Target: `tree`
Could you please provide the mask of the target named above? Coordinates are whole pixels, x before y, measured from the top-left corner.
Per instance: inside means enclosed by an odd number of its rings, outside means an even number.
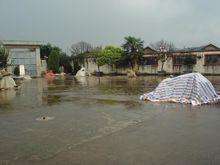
[[[124,50],[123,56],[123,60],[124,62],[126,61],[132,68],[137,64],[137,60],[143,55],[143,48],[144,50],[143,45],[144,41],[139,38],[131,37],[133,36],[127,36],[129,37],[125,37],[125,42],[122,46],[122,47]]]
[[[50,54],[53,49],[53,47],[49,42],[47,45],[43,45],[40,47],[40,51],[41,59],[48,59],[48,58]]]
[[[171,42],[169,42],[162,40],[160,41],[159,41],[155,43],[151,43],[150,46],[155,49],[158,53],[158,60],[160,60],[162,64],[161,68],[161,72],[164,72],[164,68],[163,70],[164,64],[168,58],[169,57],[170,57],[175,49],[175,47],[173,43]]]
[[[8,58],[9,54],[9,50],[1,45],[0,48],[0,67],[3,68],[7,67]]]
[[[99,71],[99,66],[105,65],[106,64],[111,66],[113,71],[113,66],[115,65],[121,60],[122,56],[122,49],[118,47],[110,46],[106,46],[99,54],[96,60],[96,61],[98,65],[98,69]]]
[[[89,52],[93,49],[92,45],[86,42],[82,41],[77,43],[72,45],[70,49],[72,57],[73,56],[74,56],[85,53],[85,52]]]
[[[66,54],[67,53],[61,52],[60,54],[59,65],[64,67],[64,72],[67,73],[72,73],[73,71],[72,67],[70,61],[71,63],[71,57]]]
[[[90,58],[94,59],[94,62],[96,62],[96,58],[97,58],[99,53],[102,49],[102,47],[100,46],[96,47],[94,47],[89,51],[76,55],[72,55],[71,57],[74,63],[74,73],[78,71],[82,65],[85,66],[85,63],[88,63],[88,58]]]
[[[79,66],[83,64],[83,66],[85,66],[85,62],[89,62],[87,60],[88,55],[89,57],[92,51],[93,52],[94,49],[91,44],[83,41],[81,41],[77,43],[72,45],[70,49],[71,55],[72,58],[74,63],[74,68],[76,65],[78,69],[79,67]],[[74,69],[75,71],[75,68]]]
[[[48,69],[54,71],[52,72],[58,73],[59,71],[59,66],[60,54],[59,49],[53,49],[50,54],[48,60]]]

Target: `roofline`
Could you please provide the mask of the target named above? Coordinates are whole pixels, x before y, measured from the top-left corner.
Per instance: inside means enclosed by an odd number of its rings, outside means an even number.
[[[32,46],[40,46],[44,44],[44,42],[42,41],[31,41],[17,40],[0,40],[0,44],[8,46],[12,45],[25,46],[23,45]]]
[[[185,53],[200,52],[204,52],[204,49],[209,46],[212,46],[216,48],[218,50],[210,50],[207,52],[216,51],[220,51],[220,48],[210,43],[211,44],[203,45],[205,46],[194,47],[190,47],[178,50],[174,51],[174,53]],[[188,49],[193,49],[193,48],[197,49],[195,48],[201,48],[201,50],[190,50]]]
[[[210,43],[211,44],[209,44],[203,47],[212,46],[218,49],[219,51],[220,49],[220,48]]]
[[[144,50],[148,48],[152,50],[152,51],[159,52],[157,50],[149,46],[148,46],[144,48]]]

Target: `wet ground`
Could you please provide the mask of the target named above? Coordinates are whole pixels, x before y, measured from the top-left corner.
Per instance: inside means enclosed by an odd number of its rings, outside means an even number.
[[[10,165],[17,164],[21,165],[32,164],[48,165],[61,164],[63,165],[68,164],[98,165],[105,164],[127,165],[132,164],[144,165],[148,164],[157,165],[220,165],[220,104],[197,107],[193,107],[189,105],[170,103],[156,103],[139,101],[139,95],[153,90],[162,78],[152,77],[147,77],[130,78],[124,77],[98,77],[80,78],[76,79],[72,77],[62,78],[54,80],[34,79],[30,81],[22,82],[20,90],[0,91],[0,165]],[[213,83],[216,89],[220,91],[220,77],[208,77]]]

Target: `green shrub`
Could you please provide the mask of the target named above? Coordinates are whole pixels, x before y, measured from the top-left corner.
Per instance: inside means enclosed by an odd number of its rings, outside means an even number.
[[[20,76],[20,74],[19,65],[15,67],[14,70],[14,75],[19,76]]]

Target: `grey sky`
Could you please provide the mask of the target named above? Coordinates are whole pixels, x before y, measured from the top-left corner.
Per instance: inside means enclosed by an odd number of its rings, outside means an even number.
[[[145,42],[145,46],[152,42],[164,39],[172,42],[178,47],[199,46],[210,43],[220,46],[220,9],[220,0],[131,0],[0,0],[0,39],[27,40],[38,40],[46,42],[50,42],[55,45],[60,46],[65,51],[72,44],[82,40],[89,42],[94,45],[116,45],[120,46],[123,42],[123,37],[130,35],[142,38]]]

